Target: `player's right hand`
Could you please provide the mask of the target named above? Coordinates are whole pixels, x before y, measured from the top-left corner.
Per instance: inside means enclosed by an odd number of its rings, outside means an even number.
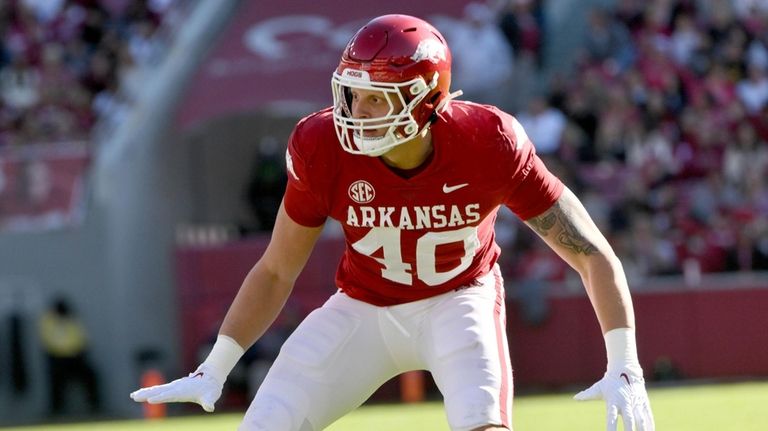
[[[213,412],[215,403],[222,394],[223,385],[205,365],[202,365],[194,372],[185,377],[173,381],[169,383],[140,389],[131,393],[130,396],[135,402],[148,402],[152,404],[175,402],[193,402],[198,404],[207,412]]]
[[[624,431],[655,431],[654,419],[644,381],[642,370],[639,366],[630,366],[613,370],[608,370],[602,379],[589,388],[575,395],[574,399],[580,401],[601,399],[605,401],[607,410],[607,431],[617,431],[619,416],[623,421]]]

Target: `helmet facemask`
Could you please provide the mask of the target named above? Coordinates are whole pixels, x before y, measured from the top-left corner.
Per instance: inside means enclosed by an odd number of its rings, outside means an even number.
[[[341,73],[334,72],[332,79],[332,87],[334,102],[333,116],[336,133],[344,150],[350,153],[378,157],[394,147],[410,140],[429,128],[429,122],[420,129],[418,122],[414,117],[414,111],[437,85],[438,81],[437,71],[428,85],[421,76],[405,82],[392,82],[371,81],[367,72],[348,68]],[[351,89],[357,89],[381,92],[389,105],[389,110],[384,116],[373,118],[353,118],[351,107]],[[395,100],[402,108],[397,112]],[[387,129],[382,136],[381,129]]]

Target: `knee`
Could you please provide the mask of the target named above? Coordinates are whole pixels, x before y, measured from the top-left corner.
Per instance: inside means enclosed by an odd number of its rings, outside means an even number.
[[[248,409],[238,431],[314,431],[314,429],[299,409],[288,401],[272,395],[263,395],[255,398]]]
[[[501,424],[501,417],[500,406],[495,396],[488,390],[479,387],[464,391],[460,394],[455,394],[450,397],[446,397],[445,404],[448,421],[452,430],[494,430],[501,425],[488,425],[491,424]],[[500,429],[506,429],[502,427]]]
[[[253,400],[247,411],[238,431],[266,431],[289,430],[296,429],[292,425],[292,415],[290,407],[281,400],[272,396],[264,396]]]

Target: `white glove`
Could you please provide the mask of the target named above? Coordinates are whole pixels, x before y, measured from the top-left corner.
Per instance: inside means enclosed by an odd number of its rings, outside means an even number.
[[[215,403],[221,395],[224,384],[228,375],[245,351],[235,340],[225,335],[220,334],[207,358],[195,371],[187,376],[173,381],[169,383],[140,389],[129,395],[135,402],[148,402],[152,404],[171,402],[194,402],[200,405],[207,412],[213,412]]]
[[[194,402],[200,405],[207,412],[213,412],[215,403],[221,395],[224,382],[217,380],[206,366],[202,365],[194,372],[185,377],[178,379],[166,384],[140,389],[130,394],[130,397],[137,402],[147,402],[154,404],[172,402]]]
[[[575,395],[574,399],[580,401],[605,399],[607,411],[607,431],[617,431],[618,417],[622,417],[625,431],[655,431],[655,424],[643,377],[643,373],[637,359],[634,330],[627,328],[620,328],[606,332],[605,338],[608,361],[607,371],[603,378],[589,388]]]
[[[626,368],[607,371],[602,379],[587,389],[575,395],[574,399],[579,401],[604,399],[606,403],[607,413],[607,431],[617,431],[618,416],[622,417],[625,431],[655,431],[654,420],[642,375],[642,370],[638,367],[628,367]]]

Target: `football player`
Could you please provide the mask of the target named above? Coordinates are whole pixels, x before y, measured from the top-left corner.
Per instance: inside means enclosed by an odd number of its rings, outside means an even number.
[[[512,375],[507,344],[503,282],[497,262],[500,250],[494,239],[494,221],[501,205],[508,207],[580,274],[604,334],[607,356],[605,377],[575,398],[606,400],[608,429],[615,430],[620,417],[626,430],[654,430],[654,423],[636,350],[633,307],[621,263],[576,196],[542,164],[525,132],[516,119],[495,107],[454,100],[457,93],[450,93],[451,54],[442,35],[426,21],[405,15],[384,15],[369,22],[351,38],[332,77],[333,106],[301,119],[291,135],[286,157],[289,181],[268,248],[247,275],[224,320],[211,354],[193,373],[165,385],[141,389],[130,395],[138,402],[195,402],[211,412],[228,374],[244,351],[268,329],[284,304],[328,217],[341,222],[347,246],[336,273],[337,292],[304,320],[286,342],[246,413],[239,430],[319,431],[363,403],[384,381],[409,370],[429,370],[442,394],[451,430],[512,430]]]

